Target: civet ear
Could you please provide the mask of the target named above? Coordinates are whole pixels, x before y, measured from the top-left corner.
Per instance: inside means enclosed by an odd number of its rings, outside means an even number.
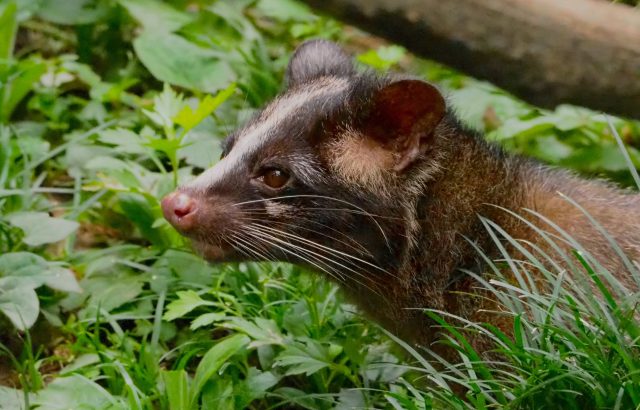
[[[354,67],[351,59],[337,44],[324,40],[311,40],[305,42],[296,49],[289,63],[286,73],[286,80],[288,87],[294,87],[322,76],[331,76],[346,77],[351,76],[354,72]]]
[[[396,159],[394,167],[395,172],[401,172],[408,168],[421,154],[425,152],[433,138],[435,129],[445,115],[446,107],[445,100],[441,94],[433,85],[419,80],[407,79],[393,82],[385,86],[374,94],[364,127],[364,131],[366,135],[381,143],[385,149],[392,150]]]

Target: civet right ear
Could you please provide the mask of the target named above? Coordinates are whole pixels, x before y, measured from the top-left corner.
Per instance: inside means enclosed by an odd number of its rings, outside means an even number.
[[[436,127],[445,115],[446,107],[445,101],[438,89],[429,83],[419,80],[408,79],[393,82],[383,87],[374,94],[371,107],[367,119],[364,132],[369,137],[380,143],[384,148],[393,151],[397,160],[394,166],[395,172],[402,172],[418,158],[427,148],[432,139]]]

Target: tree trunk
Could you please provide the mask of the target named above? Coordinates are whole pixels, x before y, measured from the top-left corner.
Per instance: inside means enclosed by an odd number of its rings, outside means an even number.
[[[640,11],[627,6],[596,0],[304,0],[309,4],[351,24],[404,46],[417,55],[439,61],[478,78],[488,80],[524,99],[540,106],[551,107],[563,103],[570,103],[629,117],[640,118]]]

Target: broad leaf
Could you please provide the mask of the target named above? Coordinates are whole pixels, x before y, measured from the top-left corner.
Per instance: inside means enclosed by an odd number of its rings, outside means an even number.
[[[197,367],[193,382],[193,387],[191,393],[191,407],[195,407],[199,396],[205,384],[220,368],[229,358],[248,345],[250,340],[246,335],[236,334],[220,341],[206,353]]]
[[[15,252],[2,255],[0,255],[0,288],[5,290],[12,289],[19,287],[26,287],[34,289],[44,285],[57,290],[69,292],[80,292],[82,291],[73,272],[65,267],[47,261],[43,258],[37,255],[27,252]]]
[[[111,184],[117,183],[127,188],[134,189],[138,189],[142,188],[143,183],[137,174],[133,172],[135,168],[134,165],[122,160],[108,156],[99,156],[90,160],[85,164],[85,168],[89,170],[94,170],[102,172],[104,176],[108,177],[106,183]]]
[[[189,382],[187,373],[183,370],[174,370],[172,371],[162,371],[161,376],[164,383],[167,396],[169,403],[169,410],[189,410]]]
[[[88,314],[93,316],[94,312],[93,309],[98,307],[103,310],[108,312],[130,302],[134,301],[142,291],[144,283],[141,277],[128,276],[130,277],[121,277],[116,280],[107,277],[91,278],[83,282],[83,287],[87,293],[91,295]]]
[[[283,344],[284,339],[277,324],[272,320],[261,318],[260,317],[256,318],[252,321],[238,317],[232,317],[225,326],[247,334],[253,339],[251,346],[255,347],[263,345],[277,344],[278,345]]]
[[[30,60],[22,60],[16,65],[10,68],[11,74],[4,80],[0,77],[0,106],[0,122],[7,121],[18,104],[31,90],[32,86],[46,70],[46,66],[42,63],[37,62]],[[0,61],[0,71],[8,67],[9,63]]]
[[[317,19],[317,18],[310,10],[307,6],[296,1],[292,0],[259,0],[256,7],[267,16],[282,22],[293,21],[311,21]]]
[[[224,313],[216,312],[211,313],[203,314],[194,319],[190,326],[191,330],[195,330],[201,327],[209,325],[215,322],[221,321],[225,319],[226,315]]]
[[[120,4],[125,7],[132,16],[141,23],[145,29],[161,30],[172,32],[191,22],[192,18],[189,14],[179,11],[167,4],[153,0],[119,0]]]
[[[178,157],[184,160],[187,164],[206,169],[216,163],[220,158],[222,150],[220,140],[211,136],[220,132],[214,127],[212,119],[205,119],[200,125],[190,131],[181,141],[181,145],[177,153]]]
[[[82,288],[80,287],[72,270],[59,266],[51,266],[46,273],[44,280],[44,284],[50,288],[65,292],[75,292],[77,293],[82,292]]]
[[[17,21],[16,17],[17,7],[15,2],[11,1],[0,10],[0,60],[4,59],[8,59],[12,57],[16,32],[17,30]]]
[[[144,65],[155,77],[161,81],[188,88],[208,92],[214,92],[226,86],[235,80],[235,75],[227,63],[221,59],[221,54],[216,53],[211,50],[200,47],[175,34],[145,30],[133,43],[136,53]]]
[[[124,410],[128,408],[121,398],[113,396],[101,386],[81,375],[75,374],[70,376],[58,378],[38,393],[32,402],[38,410],[100,409],[119,410]]]
[[[406,54],[406,50],[402,47],[393,45],[391,46],[385,46],[381,47],[376,50],[370,50],[358,56],[357,59],[361,62],[379,70],[388,70],[393,66],[399,63]]]
[[[0,276],[13,274],[14,275],[20,270],[35,266],[41,269],[45,269],[47,262],[45,259],[38,255],[28,252],[14,252],[0,255]]]
[[[25,409],[25,393],[21,390],[10,388],[11,387],[0,386],[0,409],[21,410]],[[32,400],[33,394],[28,392],[29,399]]]
[[[47,213],[37,212],[22,212],[9,215],[7,219],[13,225],[23,230],[25,236],[22,241],[29,246],[38,246],[57,242],[64,239],[77,230],[79,226],[78,222],[59,218],[50,217]]]
[[[39,9],[38,16],[49,21],[60,24],[72,25],[87,24],[94,23],[106,16],[109,10],[109,6],[108,2],[91,0],[42,0]]]
[[[333,364],[333,360],[342,350],[341,346],[333,344],[326,345],[314,340],[309,340],[303,345],[289,345],[277,358],[275,362],[276,366],[287,367],[286,375],[305,374],[308,376],[315,373],[320,370]]]
[[[38,297],[32,287],[18,287],[4,292],[0,288],[0,310],[13,324],[18,330],[25,330],[31,327],[36,322],[39,312],[39,302]]]
[[[252,401],[264,397],[265,393],[279,382],[280,378],[272,372],[267,371],[263,372],[254,367],[250,367],[245,379],[241,382],[237,388],[237,393],[239,402],[236,408],[247,408]]]
[[[125,214],[136,226],[140,231],[143,237],[155,245],[164,247],[169,246],[171,242],[161,229],[154,228],[154,222],[161,217],[157,200],[148,196],[144,196],[140,194],[126,193],[120,195],[119,204]]]
[[[181,291],[177,292],[178,299],[171,302],[167,307],[166,312],[163,317],[164,320],[170,321],[183,316],[200,306],[211,305],[214,303],[203,299],[194,291],[189,290],[185,291]]]
[[[99,132],[99,140],[105,144],[109,144],[114,146],[112,149],[117,152],[132,154],[142,154],[148,151],[144,145],[144,140],[136,133],[130,130],[122,128],[116,128],[114,129],[109,129]]]

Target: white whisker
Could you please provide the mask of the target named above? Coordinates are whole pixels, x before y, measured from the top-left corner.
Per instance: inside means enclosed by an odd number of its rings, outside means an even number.
[[[353,242],[361,248],[359,249],[349,243],[317,230],[316,230],[299,225],[295,225],[291,223],[279,221],[270,221],[267,223],[278,225],[284,227],[290,227],[319,235],[342,244],[359,253],[364,253],[373,258],[373,256],[369,251],[356,241],[343,233],[321,223],[305,218],[300,218],[306,222],[315,223],[325,229],[333,231],[343,236]],[[252,222],[264,222],[264,219],[254,218],[244,216],[240,219]],[[247,215],[254,215],[259,217],[262,215],[257,215],[250,213]]]
[[[346,204],[351,206],[363,212],[363,215],[369,216],[376,225],[380,231],[390,251],[391,247],[388,239],[382,227],[374,217],[374,216],[364,209],[357,205],[345,200],[328,196],[320,195],[302,194],[300,195],[290,195],[282,196],[271,198],[265,198],[257,200],[246,201],[233,204],[234,206],[238,206],[252,203],[256,203],[279,199],[302,198],[317,198],[330,200]]]
[[[277,241],[279,243],[284,244],[296,250],[304,252],[308,255],[312,255],[316,258],[319,258],[335,265],[343,269],[353,273],[358,276],[366,280],[372,281],[371,279],[356,270],[349,267],[331,258],[300,246],[289,243],[277,237],[266,232],[261,230],[259,226],[252,224],[252,229],[254,230],[254,234],[260,234],[269,236],[273,240]],[[366,287],[373,292],[379,295],[381,294],[378,291],[372,288],[365,283],[361,281],[356,280],[356,282]]]
[[[262,233],[254,232],[254,235],[258,234],[261,236],[260,240],[267,243],[276,248],[284,252],[302,260],[317,268],[321,271],[340,282],[345,283],[343,277],[335,275],[337,273],[332,272],[326,268],[308,259],[304,256],[290,250],[285,247],[271,241],[268,236],[265,238]],[[284,245],[290,245],[285,242],[279,241]],[[277,239],[276,237],[271,239]],[[320,261],[316,261],[320,263]],[[318,258],[312,258],[317,259]]]
[[[310,240],[301,237],[297,235],[286,232],[275,228],[269,227],[263,224],[257,224],[257,226],[261,226],[262,228],[276,232],[288,237],[292,238],[315,247],[332,253],[338,255],[349,258],[385,273],[391,275],[390,273],[382,268],[367,261],[354,256],[344,252],[322,245]],[[346,261],[346,259],[342,258],[341,259]]]

